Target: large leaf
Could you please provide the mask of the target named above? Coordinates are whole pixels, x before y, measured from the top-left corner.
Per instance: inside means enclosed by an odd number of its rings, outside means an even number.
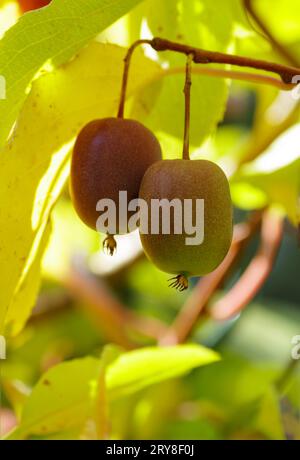
[[[285,436],[283,426],[280,409],[280,403],[278,394],[274,388],[270,387],[266,393],[263,397],[260,403],[260,410],[255,423],[256,428],[260,430],[268,439],[277,440],[284,440]]]
[[[175,0],[149,0],[138,7],[135,12],[135,29],[138,29],[136,22],[146,20],[152,34],[166,37],[171,40],[178,41],[202,48],[223,51],[227,51],[233,40],[234,34],[234,15],[232,6],[235,2],[214,1],[206,0],[193,1]],[[191,141],[194,146],[198,146],[206,137],[214,131],[218,123],[222,119],[226,104],[227,94],[227,85],[225,80],[195,75],[193,79],[191,111]],[[174,53],[159,53],[159,59],[172,68],[177,67],[182,69],[181,75],[165,77],[163,88],[155,108],[151,113],[148,120],[149,125],[156,131],[161,131],[181,139],[183,135],[184,117],[184,100],[182,91],[184,86],[184,78],[185,56]],[[155,91],[155,85],[144,93],[143,98],[145,106],[152,97],[151,91]],[[168,152],[164,152],[167,157]]]
[[[106,393],[109,401],[159,382],[186,374],[194,368],[208,364],[219,359],[218,354],[212,351],[196,345],[184,345],[166,348],[146,348],[125,353],[119,355],[119,351],[113,347],[106,348],[102,359],[90,358],[84,358],[60,364],[46,372],[34,388],[24,407],[20,425],[9,437],[9,439],[24,439],[34,436],[40,436],[44,438],[77,437],[88,432],[87,428],[93,423],[102,425],[105,418]],[[105,384],[102,379],[104,371],[106,373]]]
[[[288,130],[275,141],[266,152],[250,163],[241,168],[241,169],[232,180],[232,196],[237,206],[247,209],[252,208],[263,207],[267,203],[280,205],[285,211],[292,223],[297,224],[300,219],[299,199],[300,195],[300,148],[299,144],[300,130],[300,125],[296,125]]]
[[[146,348],[126,353],[122,355],[113,362],[107,371],[107,386],[111,398],[115,398],[135,392],[149,385],[168,379],[180,376],[188,372],[192,369],[219,360],[218,354],[205,348],[195,345],[181,345],[183,346],[160,348]]]
[[[67,178],[69,152],[75,136],[83,125],[92,119],[115,115],[119,97],[124,56],[126,49],[111,45],[104,45],[94,42],[84,49],[74,60],[49,74],[45,74],[35,81],[21,113],[12,138],[5,148],[0,158],[0,266],[6,268],[2,272],[0,283],[0,334],[5,329],[6,334],[18,332],[24,323],[25,315],[11,315],[14,296],[21,279],[25,282],[25,277],[36,257],[40,257],[39,247],[50,212]],[[160,72],[160,67],[137,52],[133,64],[136,72],[130,77],[129,94],[136,94]],[[32,293],[19,306],[13,305],[16,313],[21,308],[29,314],[28,302],[32,302]],[[36,291],[35,280],[31,288]],[[27,283],[27,289],[30,290],[31,283]]]
[[[43,376],[34,389],[24,407],[21,424],[19,428],[12,434],[11,439],[25,439],[33,435],[38,436],[48,436],[50,433],[54,435],[61,432],[66,434],[71,431],[73,436],[75,431],[77,437],[82,430],[84,430],[86,421],[92,414],[93,400],[95,400],[97,393],[97,384],[101,369],[101,360],[94,358],[85,358],[83,359],[66,362],[51,369]],[[102,411],[101,406],[97,410]]]
[[[238,408],[231,418],[228,427],[233,439],[247,438],[247,434],[254,433],[255,439],[259,435],[265,439],[276,440],[284,440],[285,438],[281,417],[279,401],[279,396],[274,388],[270,385],[262,396]]]
[[[34,304],[40,287],[41,261],[49,239],[51,227],[50,223],[46,223],[46,228],[43,226],[37,235],[36,242],[37,247],[32,247],[32,260],[30,255],[21,277],[14,292],[10,305],[6,312],[6,322],[9,326],[10,324],[8,333],[12,335],[16,334],[20,328],[26,321],[31,312],[32,307]]]
[[[279,0],[253,0],[253,5],[258,13],[267,24],[271,31],[279,41],[289,44],[294,42],[300,39],[299,23],[300,19],[300,5],[298,0],[287,0],[283,2]],[[272,14],[270,14],[270,8],[272,8]]]
[[[25,98],[27,87],[39,69],[43,66],[46,61],[51,61],[56,64],[64,62],[91,39],[137,4],[141,0],[53,0],[49,6],[22,16],[16,25],[9,29],[0,43],[0,75],[5,76],[7,88],[7,99],[0,102],[0,117],[1,121],[0,138],[0,147],[3,145],[17,116],[19,110]]]

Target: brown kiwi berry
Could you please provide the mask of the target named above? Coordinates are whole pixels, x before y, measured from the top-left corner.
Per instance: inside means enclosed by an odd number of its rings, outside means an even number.
[[[148,208],[148,222],[151,222],[151,199],[166,199],[170,201],[177,198],[182,202],[186,199],[193,199],[192,211],[193,225],[196,221],[196,213],[195,199],[204,199],[204,238],[202,244],[194,245],[186,245],[186,238],[192,236],[185,233],[184,226],[182,234],[175,234],[174,227],[174,215],[171,208],[170,234],[162,234],[161,221],[159,228],[159,234],[141,233],[141,241],[146,254],[151,261],[161,270],[178,276],[171,279],[171,285],[182,291],[188,287],[188,276],[202,276],[216,269],[226,255],[230,247],[233,229],[232,222],[232,205],[228,181],[222,169],[214,163],[206,160],[164,160],[154,163],[146,172],[141,185],[139,197],[147,202]]]
[[[116,235],[120,233],[120,228],[127,229],[127,222],[119,222],[118,218],[119,212],[118,205],[120,191],[127,191],[128,201],[138,198],[141,181],[147,168],[155,162],[161,159],[161,147],[153,133],[137,121],[123,118],[108,118],[92,121],[83,128],[78,136],[73,152],[71,166],[70,191],[74,206],[81,220],[94,230],[100,213],[96,210],[97,202],[102,199],[112,199],[116,205],[117,217]],[[112,237],[108,237],[105,244],[109,252],[113,253],[116,245]]]

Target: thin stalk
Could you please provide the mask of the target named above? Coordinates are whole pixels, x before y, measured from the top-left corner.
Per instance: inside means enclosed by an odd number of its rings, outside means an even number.
[[[189,54],[187,59],[186,68],[186,77],[184,89],[185,101],[185,121],[184,132],[183,151],[182,158],[185,160],[190,160],[189,153],[190,129],[190,100],[192,80],[191,77],[192,68],[193,54]]]
[[[121,94],[117,118],[123,118],[124,116],[124,109],[127,89],[129,72],[131,60],[133,53],[138,46],[144,44],[151,44],[151,40],[141,39],[132,44],[128,50],[124,60],[124,68],[122,81]]]
[[[151,40],[145,39],[141,39],[132,44],[127,53],[124,60],[124,70],[123,74],[120,101],[117,118],[124,118],[124,110],[130,65],[133,53],[138,46],[144,44],[149,44],[156,52],[165,51],[171,51],[181,53],[192,57],[192,61],[197,64],[209,64],[213,63],[228,64],[235,66],[252,68],[269,72],[274,73],[280,76],[281,82],[265,75],[258,75],[246,73],[242,73],[219,69],[211,69],[203,70],[203,74],[219,77],[238,79],[245,80],[256,83],[262,83],[288,90],[297,86],[297,81],[296,77],[300,75],[300,68],[283,65],[276,63],[234,55],[204,50],[190,46],[156,37]],[[172,68],[165,74],[172,74]],[[177,73],[179,69],[174,69],[173,73]]]

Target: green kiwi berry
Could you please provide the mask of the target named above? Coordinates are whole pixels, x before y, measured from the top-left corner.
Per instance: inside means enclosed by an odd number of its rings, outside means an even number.
[[[149,213],[148,220],[151,221],[151,200],[155,199],[180,200],[184,209],[184,200],[204,200],[204,238],[200,245],[188,245],[186,239],[191,236],[184,231],[180,234],[176,234],[174,230],[174,214],[170,213],[171,217],[170,234],[163,234],[161,224],[159,234],[141,233],[141,241],[145,252],[149,259],[162,271],[172,274],[177,275],[172,281],[172,285],[180,290],[186,289],[188,285],[187,281],[188,277],[205,275],[217,268],[226,255],[231,245],[233,228],[232,223],[232,205],[228,181],[222,169],[214,163],[206,160],[165,160],[154,163],[146,172],[141,185],[139,197],[147,202]],[[192,206],[192,221],[196,222],[196,206]]]

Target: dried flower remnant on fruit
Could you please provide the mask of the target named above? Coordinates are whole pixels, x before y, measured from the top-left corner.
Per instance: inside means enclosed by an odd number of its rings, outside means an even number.
[[[151,200],[166,200],[170,203],[176,199],[182,204],[181,208],[184,216],[186,200],[192,200],[192,206],[187,211],[188,221],[196,223],[191,227],[184,225],[180,233],[175,232],[175,213],[170,214],[170,226],[171,232],[167,234],[163,232],[161,225],[157,234],[143,233],[140,228],[140,236],[143,248],[150,261],[164,272],[176,275],[171,284],[180,291],[187,286],[184,278],[188,278],[192,276],[204,276],[217,268],[226,256],[231,245],[233,229],[232,221],[233,211],[228,180],[220,167],[214,163],[206,160],[162,160],[152,165],[147,171],[142,182],[139,197],[148,203],[149,213],[149,221],[151,221]],[[191,244],[187,244],[187,238],[191,239],[192,232],[197,233],[199,225],[203,226],[203,239],[193,238]],[[201,200],[204,205],[204,213],[200,220],[198,215],[197,200]]]
[[[169,287],[171,287],[176,289],[180,292],[181,292],[188,289],[189,283],[187,278],[185,275],[181,274],[168,280],[170,282]]]
[[[161,147],[153,133],[137,121],[119,118],[108,118],[92,121],[83,128],[79,134],[73,152],[71,166],[70,191],[73,204],[78,215],[84,223],[93,229],[106,234],[122,234],[129,233],[128,222],[133,212],[120,217],[119,206],[119,192],[127,192],[127,202],[138,198],[139,190],[142,179],[149,166],[161,159]],[[99,210],[98,203],[102,200],[110,200],[116,205],[116,222],[114,231],[108,230],[104,223],[99,223],[99,217],[104,210]]]
[[[103,242],[103,249],[108,255],[113,256],[116,251],[117,247],[117,244],[115,239],[113,235],[108,235]]]

